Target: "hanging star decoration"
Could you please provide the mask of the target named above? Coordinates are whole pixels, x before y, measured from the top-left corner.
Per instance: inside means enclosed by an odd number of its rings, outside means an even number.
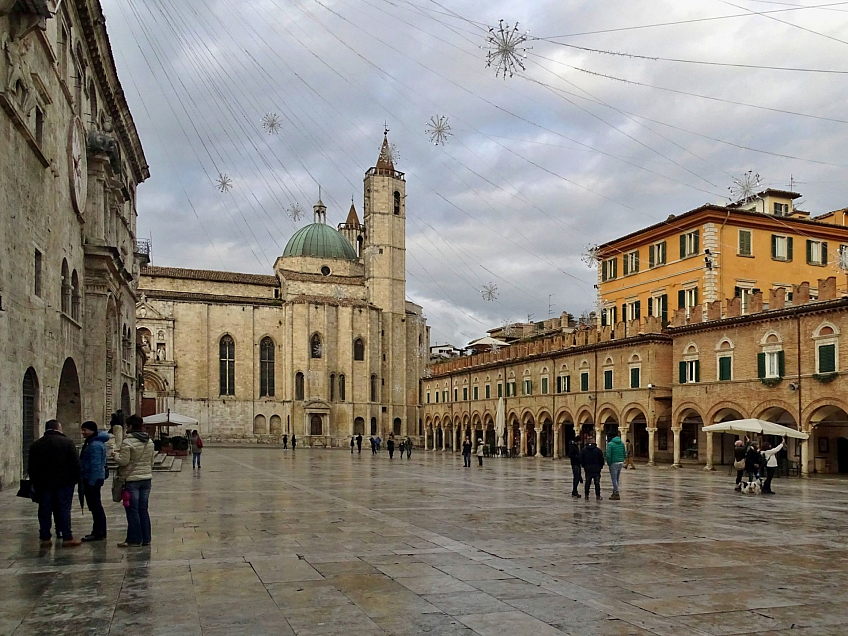
[[[424,371],[424,377],[427,378],[431,378],[432,376],[432,371],[428,366]]]
[[[380,159],[394,165],[398,164],[400,158],[400,154],[394,143],[388,143],[382,147],[380,153]]]
[[[312,347],[312,356],[316,358],[318,358],[322,357],[323,350],[322,345],[321,343],[315,343]]]
[[[507,320],[503,322],[502,327],[502,332],[503,336],[508,338],[513,337],[514,333],[514,327],[512,322]]]
[[[487,67],[494,67],[496,71],[496,77],[502,76],[504,79],[513,77],[518,70],[525,70],[524,61],[527,56],[526,51],[530,49],[525,46],[530,32],[519,33],[518,22],[511,28],[500,19],[498,27],[490,27],[486,38],[487,58]]]
[[[268,134],[278,134],[282,127],[282,122],[279,116],[275,113],[266,113],[262,119],[262,126]]]
[[[581,259],[588,267],[592,268],[597,266],[599,261],[599,246],[595,245],[588,245],[585,249],[581,255]]]
[[[745,202],[755,197],[757,193],[763,185],[759,174],[752,171],[754,170],[749,170],[743,173],[741,177],[733,178],[733,185],[728,187],[731,197],[731,202],[736,203]]]
[[[837,258],[834,264],[837,270],[844,273],[848,273],[848,246],[843,245],[838,248],[837,253]]]
[[[496,300],[498,296],[498,289],[496,284],[490,282],[484,285],[481,290],[481,294],[483,299],[489,302]]]
[[[496,353],[501,349],[501,345],[497,342],[493,342],[490,346],[490,353]]]
[[[430,142],[437,146],[446,144],[448,139],[452,134],[450,125],[446,116],[432,116],[426,126],[425,131],[429,136]]]
[[[295,222],[298,222],[304,218],[305,214],[304,210],[299,203],[295,202],[293,205],[288,208],[287,213],[291,220]]]
[[[228,192],[233,186],[233,181],[226,173],[220,173],[216,181],[216,186],[219,191],[223,193]]]
[[[343,300],[347,298],[347,294],[345,289],[339,285],[334,285],[331,291],[332,295],[335,299],[339,301]]]

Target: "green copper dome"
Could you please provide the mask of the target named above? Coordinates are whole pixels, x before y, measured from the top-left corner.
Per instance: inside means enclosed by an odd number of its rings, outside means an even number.
[[[351,243],[336,230],[324,223],[313,223],[297,231],[289,240],[283,253],[283,257],[310,257],[357,260],[356,252]]]

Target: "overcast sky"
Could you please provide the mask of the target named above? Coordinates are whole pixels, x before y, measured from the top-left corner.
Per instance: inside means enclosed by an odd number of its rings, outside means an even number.
[[[848,205],[845,183],[845,90],[848,79],[848,2],[770,13],[820,1],[534,0],[521,3],[486,0],[102,0],[120,77],[150,165],[151,178],[138,189],[139,237],[153,237],[153,264],[268,274],[293,231],[309,222],[320,184],[331,224],[343,222],[352,198],[362,214],[362,174],[376,162],[385,121],[407,179],[407,297],[424,306],[434,341],[461,345],[508,320],[542,319],[565,310],[578,315],[593,305],[596,273],[580,260],[586,248],[707,203],[726,201],[733,177],[754,169],[767,186],[788,189],[791,174],[804,198],[800,207],[818,213]],[[503,80],[486,66],[486,25],[496,25],[501,18],[543,40],[530,41],[525,73]],[[740,65],[840,70],[842,74],[672,62],[590,52],[573,46],[645,56]],[[430,144],[424,128],[432,116],[447,116],[453,133],[445,147]],[[264,113],[277,113],[282,123],[280,134],[268,135],[261,126]],[[294,224],[285,211],[297,202],[309,214]],[[491,282],[499,288],[496,301],[484,301],[480,289]],[[221,194],[214,183],[221,172],[232,180],[232,190]],[[718,16],[738,16],[647,28],[627,28]]]

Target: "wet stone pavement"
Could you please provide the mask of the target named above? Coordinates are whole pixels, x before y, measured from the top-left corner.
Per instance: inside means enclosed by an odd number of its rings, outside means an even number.
[[[848,481],[836,479],[777,479],[774,497],[736,494],[726,469],[711,473],[696,469],[640,468],[624,472],[621,502],[571,499],[569,462],[531,459],[486,459],[485,467],[464,469],[459,455],[416,451],[410,461],[332,451],[255,448],[206,448],[201,471],[156,474],[151,499],[153,546],[119,550],[126,524],[120,504],[109,504],[110,540],[74,548],[39,549],[34,504],[16,498],[11,488],[0,494],[0,634],[193,635],[461,635],[682,636],[747,634],[799,636],[848,634]],[[88,532],[91,519],[74,506],[74,530]],[[608,474],[601,481],[608,495]]]

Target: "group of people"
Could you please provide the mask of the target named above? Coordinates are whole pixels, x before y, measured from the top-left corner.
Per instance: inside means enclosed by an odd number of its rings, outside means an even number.
[[[33,443],[29,450],[28,472],[30,481],[30,496],[38,505],[39,535],[42,548],[53,546],[52,531],[55,524],[56,539],[61,541],[62,547],[75,547],[84,542],[104,541],[107,537],[107,517],[102,503],[101,490],[108,476],[108,459],[113,459],[118,467],[112,483],[112,500],[124,504],[127,521],[126,539],[117,545],[122,548],[151,545],[151,525],[148,506],[152,483],[152,468],[155,455],[154,446],[148,434],[144,431],[142,418],[134,414],[125,420],[126,434],[122,416],[116,413],[112,418],[109,432],[99,430],[95,421],[85,421],[80,428],[84,441],[79,454],[73,441],[64,434],[61,423],[50,419],[45,425],[45,434]],[[81,538],[74,538],[71,522],[71,513],[74,491],[78,487],[80,500],[88,506],[93,522],[91,533]]]
[[[462,446],[462,454],[464,463],[464,467],[470,467],[471,465],[472,444],[470,438],[466,437]],[[478,439],[476,453],[478,460],[478,467],[482,467],[483,465],[484,450],[485,446],[482,439]]]
[[[595,495],[597,500],[602,500],[600,482],[602,471],[605,464],[607,464],[612,484],[611,500],[620,500],[620,475],[622,470],[626,468],[636,469],[633,460],[633,449],[630,441],[623,442],[617,430],[608,439],[605,454],[591,438],[581,449],[578,439],[572,440],[569,445],[568,455],[571,463],[573,478],[572,497],[579,498],[584,497],[588,501],[592,484],[594,484]],[[581,483],[585,483],[584,495],[579,494],[578,488]]]
[[[283,434],[282,439],[283,448],[288,449],[289,438],[288,434]],[[295,434],[291,434],[291,445],[292,449],[296,449],[297,440]]]
[[[757,489],[745,488],[753,483],[761,484],[760,489],[761,494],[775,494],[772,490],[771,485],[778,466],[778,453],[786,447],[786,437],[775,447],[766,441],[761,451],[757,439],[748,439],[746,436],[745,440],[736,440],[734,450],[734,466],[737,470],[735,491],[742,491],[744,487],[746,492],[755,493]],[[743,476],[747,473],[749,481],[743,483]],[[765,473],[765,481],[762,480]]]

